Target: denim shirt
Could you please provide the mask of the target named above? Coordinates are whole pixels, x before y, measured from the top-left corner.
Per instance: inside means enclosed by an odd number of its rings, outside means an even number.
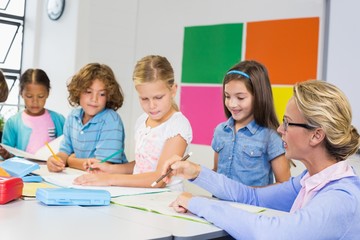
[[[212,149],[219,154],[217,171],[232,179],[249,186],[263,186],[274,183],[274,178],[270,161],[281,155],[285,152],[281,138],[275,130],[260,126],[253,120],[246,126],[240,129],[235,133],[234,120],[231,116],[227,121],[220,124],[216,127],[212,142]]]

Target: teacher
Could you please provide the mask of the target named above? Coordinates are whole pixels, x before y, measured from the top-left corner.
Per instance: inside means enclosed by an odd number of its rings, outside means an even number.
[[[293,96],[288,102],[282,124],[277,130],[282,136],[287,158],[301,161],[307,169],[297,177],[292,177],[289,181],[262,188],[254,188],[246,186],[214,172],[204,167],[189,161],[179,161],[180,157],[175,156],[164,164],[163,175],[169,168],[173,169],[172,174],[189,179],[194,183],[210,192],[216,197],[223,200],[254,205],[289,212],[285,215],[269,217],[264,215],[250,213],[232,206],[226,202],[213,200],[202,197],[196,197],[189,193],[183,193],[171,204],[177,212],[189,211],[213,223],[237,239],[359,239],[360,233],[360,180],[346,160],[351,155],[359,149],[359,134],[352,124],[352,112],[347,98],[338,88],[331,84],[320,80],[310,80],[295,84],[293,91]],[[164,181],[169,181],[169,177],[165,177]]]

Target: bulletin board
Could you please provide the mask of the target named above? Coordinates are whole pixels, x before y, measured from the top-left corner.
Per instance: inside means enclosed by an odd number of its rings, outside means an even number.
[[[176,81],[179,85],[178,102],[181,110],[189,120],[193,129],[193,144],[210,145],[215,127],[225,120],[222,98],[222,79],[227,70],[241,60],[256,60],[262,63],[267,67],[272,85],[277,116],[281,120],[288,100],[292,94],[292,87],[294,83],[311,79],[321,79],[323,41],[324,1],[320,0],[275,0],[271,1],[263,0],[247,0],[243,1],[231,0],[217,1],[213,0],[179,1],[156,0],[152,1],[140,0],[139,5],[139,18],[137,32],[136,56],[140,58],[149,54],[159,54],[167,57],[173,66],[175,71]]]

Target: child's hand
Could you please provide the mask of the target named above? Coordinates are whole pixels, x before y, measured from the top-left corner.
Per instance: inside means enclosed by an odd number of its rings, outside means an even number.
[[[107,163],[105,162],[103,163],[96,159],[89,159],[87,162],[88,172],[95,173],[111,173],[112,171],[112,165],[114,164]]]
[[[64,160],[63,160],[59,157],[55,158],[54,156],[50,156],[47,161],[47,166],[49,171],[52,172],[60,172],[64,170],[65,168],[65,164]]]
[[[80,176],[75,179],[74,180],[74,184],[79,185],[101,186],[110,186],[111,184],[111,182],[110,182],[112,174],[100,173],[98,174],[85,174]]]
[[[0,155],[3,159],[7,159],[13,157],[13,155],[11,154],[4,148],[0,145]]]
[[[100,162],[98,159],[94,158],[89,158],[83,162],[83,167],[85,171],[92,172],[98,172],[96,171],[100,169],[97,169],[91,166],[94,164]]]
[[[170,207],[174,207],[173,208],[176,212],[185,213],[188,211],[188,205],[191,198],[193,197],[191,193],[184,192],[178,196],[177,199],[170,204]]]

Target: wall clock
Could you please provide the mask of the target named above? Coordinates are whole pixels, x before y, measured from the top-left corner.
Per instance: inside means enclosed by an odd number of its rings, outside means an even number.
[[[47,13],[49,18],[54,21],[59,19],[62,15],[64,11],[65,5],[65,0],[48,0],[47,3]]]

